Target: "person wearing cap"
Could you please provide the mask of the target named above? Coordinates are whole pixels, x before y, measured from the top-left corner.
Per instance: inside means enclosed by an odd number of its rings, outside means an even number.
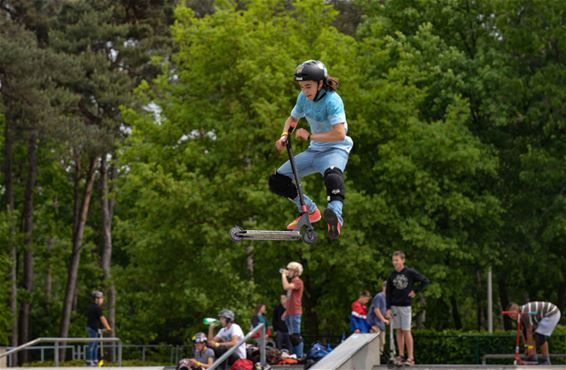
[[[315,60],[308,60],[296,67],[294,77],[301,90],[297,98],[296,103],[285,123],[280,137],[275,143],[276,149],[281,151],[285,148],[290,128],[296,128],[300,119],[305,118],[309,125],[309,131],[303,128],[296,129],[295,137],[309,142],[309,148],[295,157],[296,169],[300,178],[317,172],[322,176],[326,189],[328,205],[324,212],[324,217],[327,223],[328,234],[331,239],[336,239],[340,235],[342,226],[344,222],[342,211],[345,194],[344,178],[343,174],[347,165],[349,154],[353,146],[353,140],[347,135],[348,129],[343,101],[337,92],[338,80],[328,75],[327,68],[322,62]],[[321,221],[321,213],[316,204],[308,196],[304,196],[307,209],[302,210],[296,186],[293,181],[293,174],[289,160],[270,175],[268,182],[270,190],[276,194],[290,199],[297,205],[300,213],[308,210],[310,223]],[[300,220],[300,215],[286,227],[290,230],[296,229]]]
[[[193,358],[183,359],[178,363],[177,370],[201,370],[209,368],[213,363],[215,358],[214,351],[210,348],[207,347],[207,337],[204,333],[200,332],[193,335]]]
[[[297,358],[303,358],[304,343],[301,334],[302,302],[302,297],[304,289],[304,285],[300,277],[303,271],[303,266],[297,262],[291,262],[287,265],[287,269],[281,269],[281,275],[282,287],[287,293],[286,309],[283,315],[287,327],[289,331],[290,340],[293,347],[293,351]]]
[[[93,303],[89,307],[87,311],[87,317],[86,332],[88,338],[100,338],[100,329],[104,329],[111,332],[111,328],[106,318],[103,313],[102,306],[104,303],[104,296],[102,292],[98,291],[94,291],[92,294]],[[90,342],[87,346],[85,357],[86,357],[87,366],[97,366],[98,358],[98,354],[99,342]]]
[[[228,309],[222,309],[219,313],[218,317],[222,327],[216,335],[214,335],[214,326],[209,324],[208,337],[208,341],[209,345],[213,350],[216,357],[218,358],[231,348],[237,345],[240,340],[244,338],[244,334],[240,326],[234,322],[235,320],[235,315],[233,311]],[[224,364],[222,365],[226,368],[239,359],[246,359],[246,348],[245,343],[241,343]]]

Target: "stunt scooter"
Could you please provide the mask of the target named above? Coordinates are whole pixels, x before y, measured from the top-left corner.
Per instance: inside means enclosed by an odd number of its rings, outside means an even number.
[[[288,231],[266,230],[246,230],[239,226],[233,227],[230,231],[230,237],[235,243],[243,240],[255,240],[290,241],[298,240],[302,239],[306,244],[315,244],[317,237],[309,218],[308,208],[305,203],[298,173],[296,167],[295,160],[291,146],[291,135],[294,129],[290,127],[288,131],[289,134],[286,139],[286,148],[299,198],[301,207],[300,216],[300,220],[294,229]],[[300,233],[304,227],[304,233]]]
[[[400,367],[401,365],[397,362],[396,345],[395,347],[394,336],[394,330],[391,323],[390,322],[389,339],[389,358],[387,364],[388,368]]]
[[[104,367],[105,365],[104,350],[103,343],[105,342],[101,341],[100,342],[99,348],[100,352],[99,357],[97,364],[97,367]],[[98,331],[99,333],[99,337],[102,338],[104,337],[104,333],[107,331],[103,329],[99,329]]]
[[[517,318],[517,329],[515,349],[514,356],[514,365],[536,365],[539,363],[536,361],[523,360],[520,352],[521,336],[522,338],[521,327],[521,314],[519,314]],[[510,311],[502,311],[501,314],[509,316],[516,312]],[[527,315],[537,315],[539,312],[528,312]]]

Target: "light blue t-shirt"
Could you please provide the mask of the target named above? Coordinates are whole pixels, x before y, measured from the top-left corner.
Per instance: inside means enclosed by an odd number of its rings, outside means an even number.
[[[308,100],[305,96],[302,91],[299,93],[296,104],[291,113],[291,115],[294,119],[298,120],[304,117],[308,122],[312,133],[321,133],[331,131],[332,126],[338,124],[344,124],[347,133],[348,129],[344,107],[342,100],[336,92],[329,90],[320,100],[316,102]],[[342,149],[349,153],[353,145],[352,139],[347,135],[343,141],[333,142],[322,142],[311,140],[309,148],[316,151],[325,151],[331,149]]]

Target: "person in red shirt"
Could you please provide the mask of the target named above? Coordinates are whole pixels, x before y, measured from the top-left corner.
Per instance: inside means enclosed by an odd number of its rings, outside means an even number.
[[[281,269],[281,275],[282,287],[287,293],[288,298],[287,303],[286,310],[283,315],[290,334],[290,339],[293,346],[294,354],[299,358],[303,357],[304,344],[300,332],[301,334],[302,299],[304,288],[303,282],[300,278],[303,271],[303,266],[297,262],[291,262],[287,265],[287,269]]]
[[[371,294],[366,290],[363,290],[360,294],[358,299],[352,303],[351,320],[350,325],[352,333],[369,333],[370,327],[367,321],[367,304],[371,298]]]

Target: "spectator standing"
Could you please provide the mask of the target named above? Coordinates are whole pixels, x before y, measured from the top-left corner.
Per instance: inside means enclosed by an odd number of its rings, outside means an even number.
[[[387,311],[386,300],[386,293],[387,281],[383,281],[381,291],[375,295],[368,311],[367,320],[369,326],[370,324],[370,332],[375,333],[379,333],[380,337],[380,355],[384,354],[385,343],[386,341],[386,325],[389,325],[390,321],[385,317]]]
[[[301,334],[302,300],[304,288],[303,282],[300,278],[303,272],[303,266],[297,262],[291,262],[287,265],[287,269],[281,269],[281,279],[283,289],[287,291],[287,306],[284,315],[285,322],[289,331],[291,344],[293,345],[293,351],[297,358],[303,358],[304,343]]]
[[[265,317],[266,305],[262,303],[257,304],[255,313],[251,320],[252,329],[260,325],[260,324],[264,324],[265,328],[266,337],[269,337],[271,332],[269,327],[269,323]],[[261,335],[261,331],[255,335],[257,345],[261,346],[262,340]]]
[[[94,291],[92,294],[93,303],[89,307],[87,311],[87,317],[86,332],[88,338],[99,338],[101,335],[101,329],[104,329],[110,333],[111,328],[106,318],[103,313],[102,306],[104,303],[104,294],[100,291]],[[99,342],[89,342],[87,346],[85,357],[86,357],[86,365],[94,367],[97,366],[98,358]]]
[[[282,317],[286,309],[287,296],[283,294],[280,297],[280,303],[274,308],[272,320],[272,326],[275,332],[276,346],[279,350],[286,349],[289,351],[293,350],[290,341],[289,332],[286,324]]]
[[[411,331],[411,324],[412,314],[411,309],[412,299],[429,284],[429,280],[419,272],[405,266],[405,254],[401,251],[395,251],[391,260],[395,270],[389,276],[387,280],[386,297],[387,317],[392,319],[392,329],[396,329],[396,336],[399,353],[399,357],[395,360],[398,365],[412,366],[415,364],[413,339]],[[404,358],[405,346],[407,353],[407,359]]]

